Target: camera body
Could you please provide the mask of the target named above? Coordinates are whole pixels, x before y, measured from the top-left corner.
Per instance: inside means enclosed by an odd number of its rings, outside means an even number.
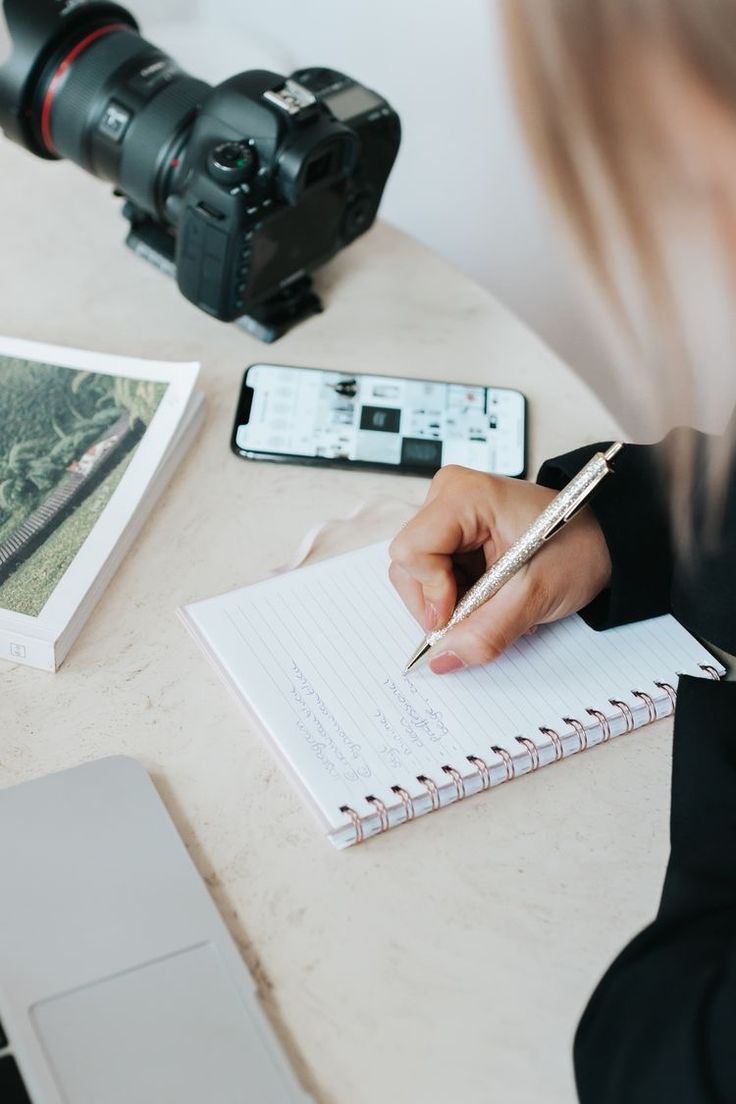
[[[249,304],[257,304],[275,288],[282,289],[323,263],[373,224],[390,167],[396,157],[399,133],[397,116],[382,99],[344,75],[322,69],[310,69],[286,80],[265,70],[236,75],[214,90],[196,117],[179,176],[166,202],[167,218],[177,227],[176,273],[181,293],[208,313],[225,320],[237,318]],[[338,118],[330,105],[339,110],[351,112]]]
[[[399,117],[382,96],[335,70],[308,67],[287,78],[264,69],[241,73],[213,87],[184,73],[169,57],[139,35],[136,21],[122,6],[100,0],[4,0],[3,6],[14,50],[0,70],[0,124],[8,136],[44,159],[66,157],[115,186],[131,225],[128,244],[174,276],[184,297],[214,317],[227,322],[247,316],[257,321],[255,332],[269,341],[295,321],[322,307],[311,289],[311,273],[372,225],[401,141]]]

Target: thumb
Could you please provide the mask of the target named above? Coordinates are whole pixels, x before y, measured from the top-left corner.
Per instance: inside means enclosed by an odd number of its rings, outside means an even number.
[[[497,658],[542,619],[542,604],[530,590],[526,579],[517,574],[493,597],[460,624],[451,629],[433,649],[430,667],[435,674],[444,674],[467,667],[489,663]]]

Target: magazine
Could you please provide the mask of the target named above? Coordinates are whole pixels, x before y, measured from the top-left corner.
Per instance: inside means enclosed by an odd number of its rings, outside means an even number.
[[[205,401],[195,389],[199,368],[198,364],[154,362],[0,337],[0,658],[53,671],[58,667],[190,443],[202,419]]]

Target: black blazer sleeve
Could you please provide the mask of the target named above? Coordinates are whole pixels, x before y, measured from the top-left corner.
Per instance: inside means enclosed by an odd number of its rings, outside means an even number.
[[[606,479],[592,501],[591,507],[603,531],[611,557],[613,570],[610,587],[580,613],[593,628],[601,629],[669,612],[674,562],[668,495],[663,481],[658,446],[627,445],[615,461],[614,473]],[[537,483],[560,490],[579,471],[595,452],[607,448],[609,442],[585,447],[546,462],[539,472]]]
[[[732,1104],[736,1099],[736,703],[736,684],[680,677],[674,743],[670,857],[659,912],[654,922],[631,942],[607,972],[590,1001],[577,1032],[574,1051],[576,1077],[581,1104]]]

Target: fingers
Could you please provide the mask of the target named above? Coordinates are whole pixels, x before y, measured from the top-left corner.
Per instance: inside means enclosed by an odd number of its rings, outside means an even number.
[[[467,667],[493,662],[523,635],[529,633],[546,615],[546,604],[542,587],[537,581],[530,587],[528,578],[523,572],[509,581],[498,593],[458,626],[449,631],[442,641],[435,645],[429,666],[435,674],[445,674]]]
[[[453,566],[452,555],[464,545],[464,533],[459,520],[441,499],[434,499],[426,504],[393,541],[389,551],[392,563],[391,578],[409,608],[427,630],[442,624],[449,618],[457,599],[457,587]]]
[[[406,605],[428,631],[442,626],[449,618],[459,594],[522,535],[555,495],[553,490],[451,466],[440,471],[433,480],[424,506],[391,545],[391,578]],[[611,580],[610,556],[603,533],[593,515],[584,510],[556,539],[544,548],[486,604],[434,646],[429,665],[437,674],[492,661],[536,625],[560,618],[586,606]]]
[[[389,579],[411,613],[420,624],[425,628],[425,601],[420,583],[405,570],[396,563],[392,562],[389,568]]]

